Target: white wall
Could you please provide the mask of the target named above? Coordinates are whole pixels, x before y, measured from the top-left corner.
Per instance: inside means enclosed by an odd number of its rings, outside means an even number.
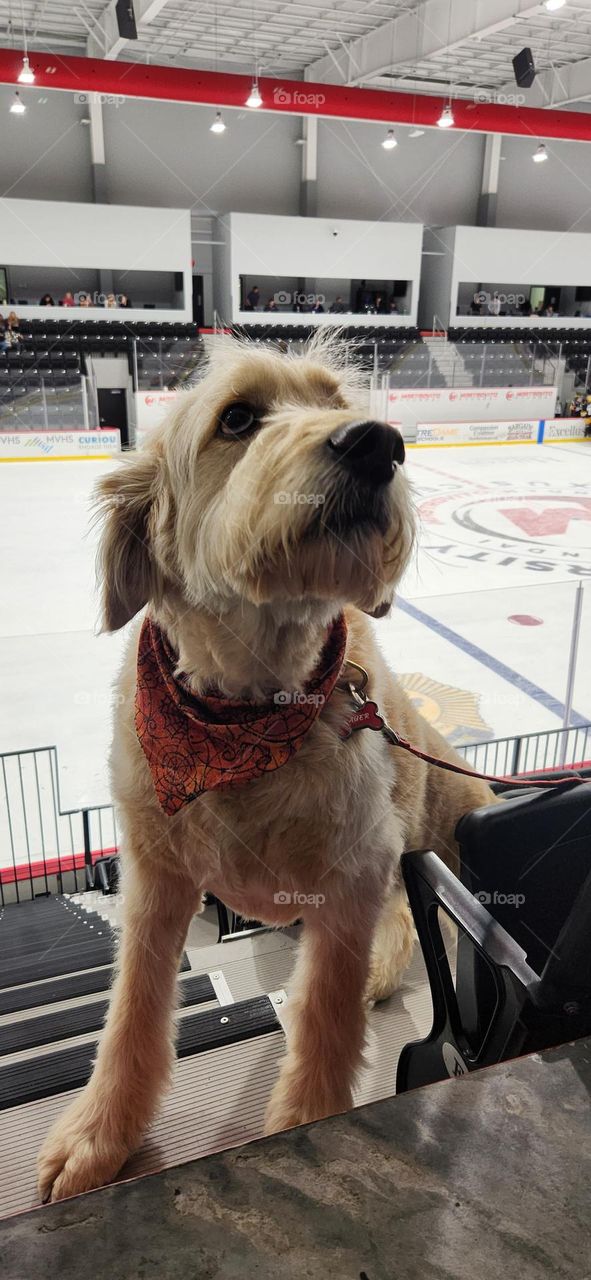
[[[181,321],[191,319],[191,239],[189,210],[183,209],[166,209],[71,203],[7,198],[0,202],[0,257],[2,265],[57,267],[61,273],[67,266],[72,269],[71,292],[87,288],[83,269],[117,270],[120,288],[124,289],[125,271],[158,271],[183,272],[185,291],[184,309],[159,309],[148,313],[136,307],[125,312],[127,320],[136,318]],[[118,313],[93,308],[85,310],[70,308],[70,316],[118,318]],[[21,315],[39,316],[39,307],[15,307]],[[46,318],[55,314],[52,307],[43,310]],[[55,308],[56,313],[63,316],[63,309]]]
[[[74,94],[54,91],[45,95],[34,88],[21,90],[21,95],[27,106],[26,115],[10,114],[9,108],[14,97],[14,87],[0,84],[0,117],[1,123],[0,164],[0,189],[3,196],[64,201],[91,201],[93,197],[90,152],[89,128],[81,123],[89,109],[76,103]]]
[[[497,226],[565,231],[591,232],[591,202],[589,196],[591,177],[591,146],[585,142],[545,140],[549,159],[545,164],[534,164],[531,157],[540,139],[503,136],[497,203]],[[578,104],[584,109],[587,104]]]
[[[407,279],[413,282],[410,314],[379,317],[379,322],[401,326],[416,323],[423,229],[420,223],[375,222],[334,218],[309,218],[233,213],[224,219],[226,244],[225,253],[231,261],[224,278],[229,282],[220,299],[220,308],[225,318],[245,322],[252,321],[252,313],[240,311],[239,276],[245,275],[263,278],[274,276],[281,282],[289,277],[332,279],[339,281],[346,279],[388,280]],[[326,322],[327,316],[300,316],[301,323]],[[355,323],[376,323],[376,317],[355,316]],[[286,315],[277,315],[275,320],[285,323]],[[265,323],[274,318],[265,314]]]
[[[186,207],[215,215],[232,209],[298,214],[301,149],[295,144],[302,131],[300,118],[237,110],[226,112],[227,132],[218,136],[209,133],[214,111],[208,106],[129,100],[103,106],[106,158],[107,199],[112,203]],[[318,216],[418,221],[430,225],[468,224],[475,221],[482,169],[484,136],[431,129],[412,140],[409,128],[396,127],[399,146],[389,153],[382,150],[383,124],[326,119],[318,123]],[[28,111],[22,118],[8,114],[13,87],[0,86],[0,191],[9,196],[64,201],[92,201],[93,193],[87,106],[65,92],[22,88]],[[589,143],[548,141],[549,163],[535,166],[530,158],[538,139],[503,137],[497,210],[499,226],[591,231]]]
[[[456,230],[454,261],[454,281],[461,280],[478,282],[485,279],[522,284],[591,285],[591,239],[589,235],[572,232],[558,235],[550,231],[458,226]]]
[[[104,108],[108,195],[110,202],[189,207],[196,213],[215,214],[238,208],[281,213],[298,212],[301,149],[294,144],[302,129],[299,118],[246,110],[225,112],[227,130],[220,136],[209,131],[215,112],[213,108],[182,104],[127,100],[118,108]]]
[[[318,215],[328,217],[370,218],[391,221],[414,221],[426,224],[451,225],[476,221],[485,137],[437,129],[425,130],[419,138],[410,138],[412,130],[397,126],[395,132],[399,146],[386,152],[381,145],[385,134],[385,125],[322,119],[318,131]]]
[[[509,284],[529,286],[533,285],[576,286],[591,285],[591,237],[587,234],[572,232],[531,231],[519,229],[458,226],[455,230],[455,238],[450,298],[449,322],[453,325],[461,323],[462,327],[481,326],[484,319],[487,326],[506,327],[512,324],[522,327],[586,327],[591,321],[571,316],[531,317],[511,316],[461,316],[461,322],[456,314],[459,283],[464,282],[478,284],[488,281],[497,281],[499,286]]]

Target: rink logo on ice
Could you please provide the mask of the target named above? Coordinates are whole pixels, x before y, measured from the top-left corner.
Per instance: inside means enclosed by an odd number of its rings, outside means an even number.
[[[457,483],[436,494],[431,493],[419,509],[425,530],[429,532],[428,551],[435,558],[473,567],[490,564],[509,569],[518,566],[524,567],[536,576],[555,573],[577,577],[591,577],[591,501],[586,483],[570,482],[558,495],[549,481],[533,481],[527,493],[501,480],[479,486],[481,493],[477,498],[469,497],[469,488]]]
[[[483,718],[480,711],[480,697],[468,690],[441,683],[421,673],[400,673],[398,680],[413,705],[423,718],[431,724],[453,745],[490,741],[494,736],[493,728]]]

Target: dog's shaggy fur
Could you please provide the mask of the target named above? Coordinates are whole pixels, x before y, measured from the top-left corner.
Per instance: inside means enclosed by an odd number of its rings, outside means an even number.
[[[91,1082],[50,1132],[39,1158],[40,1188],[56,1199],[97,1186],[114,1177],[152,1118],[174,1063],[174,1008],[177,968],[188,926],[206,888],[243,916],[282,926],[301,916],[305,926],[290,998],[288,1049],[268,1110],[267,1130],[275,1131],[349,1108],[363,1049],[367,998],[385,998],[395,989],[411,957],[414,930],[398,874],[403,849],[433,848],[452,865],[456,857],[454,830],[460,815],[493,799],[485,784],[436,770],[391,747],[379,733],[360,732],[343,742],[338,730],[351,711],[350,697],[338,686],[295,755],[285,766],[246,785],[205,794],[169,819],[159,808],[148,768],[133,726],[138,627],[136,623],[120,680],[112,760],[112,786],[123,828],[124,928],[110,1009]],[[108,474],[100,483],[105,628],[119,629],[144,607],[160,623],[194,689],[267,700],[278,690],[300,690],[314,671],[329,621],[345,609],[349,632],[346,656],[369,670],[369,692],[391,723],[423,750],[452,758],[453,751],[413,708],[382,659],[365,614],[387,608],[411,553],[415,526],[404,467],[362,508],[354,475],[326,445],[339,426],[367,416],[354,381],[330,345],[318,340],[300,359],[230,341],[221,343],[204,381],[185,396],[145,450]],[[219,414],[235,400],[255,406],[261,427],[247,439],[223,437]],[[277,903],[276,894],[322,898],[321,905]],[[321,495],[323,501],[277,501],[277,495]]]

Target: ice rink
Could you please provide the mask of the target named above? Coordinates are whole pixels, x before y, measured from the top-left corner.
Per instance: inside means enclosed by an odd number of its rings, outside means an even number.
[[[408,468],[420,517],[419,553],[401,588],[398,605],[391,617],[374,625],[389,661],[423,711],[453,742],[482,741],[506,735],[557,728],[562,724],[575,589],[591,577],[591,445],[567,445],[416,448],[409,451]],[[97,604],[94,583],[95,532],[90,525],[89,502],[94,482],[112,463],[37,461],[0,466],[3,541],[0,649],[1,751],[57,745],[62,803],[72,808],[109,802],[106,766],[113,682],[126,635],[96,636]],[[586,592],[574,702],[574,723],[591,720],[591,677],[588,658],[591,638],[591,583]]]

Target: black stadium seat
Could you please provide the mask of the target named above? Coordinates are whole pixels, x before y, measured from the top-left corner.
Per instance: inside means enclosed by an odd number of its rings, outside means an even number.
[[[591,784],[574,785],[569,778],[562,789],[508,796],[501,804],[477,810],[461,820],[456,831],[461,853],[461,884],[433,852],[404,855],[403,872],[431,984],[434,1010],[433,1028],[426,1040],[406,1046],[399,1061],[397,1087],[398,1092],[580,1037],[591,1034],[591,970],[588,946],[591,922]],[[437,918],[441,908],[459,928],[456,979],[453,983]]]

